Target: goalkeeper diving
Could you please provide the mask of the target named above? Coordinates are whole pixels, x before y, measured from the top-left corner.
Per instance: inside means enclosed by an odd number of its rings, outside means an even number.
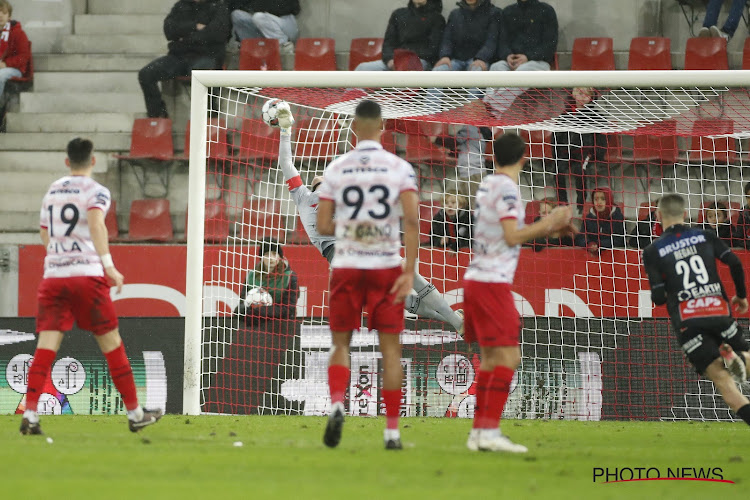
[[[277,105],[277,116],[280,129],[279,164],[293,201],[296,205],[304,228],[311,242],[330,263],[335,253],[335,246],[336,240],[334,236],[321,236],[317,230],[316,223],[319,196],[316,192],[323,180],[322,176],[315,176],[309,188],[303,184],[301,177],[293,162],[291,144],[292,127],[294,120],[288,103],[282,102]],[[459,334],[463,334],[463,315],[459,312],[452,310],[438,290],[421,276],[417,272],[414,277],[414,293],[408,296],[405,301],[405,306],[407,311],[420,317],[449,323]]]

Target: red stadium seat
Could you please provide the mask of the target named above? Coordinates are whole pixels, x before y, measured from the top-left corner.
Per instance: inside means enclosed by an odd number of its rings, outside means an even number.
[[[295,58],[294,71],[336,71],[335,42],[333,38],[298,38],[295,49]]]
[[[631,40],[628,64],[628,70],[672,70],[671,53],[671,42],[669,38],[657,37],[638,37]]]
[[[314,117],[300,121],[295,128],[296,132],[295,157],[303,159],[331,159],[337,154],[340,131],[336,119],[332,117],[326,119]]]
[[[205,203],[204,222],[204,241],[212,243],[219,243],[224,241],[229,237],[230,227],[230,223],[227,216],[225,204],[221,201],[209,201]],[[188,215],[186,210],[185,221],[186,235],[187,237]]]
[[[420,58],[415,52],[404,49],[394,49],[394,69],[397,71],[423,71],[424,69]]]
[[[383,38],[354,38],[351,42],[349,57],[349,70],[351,71],[355,70],[360,63],[380,60],[382,55]]]
[[[440,203],[436,202],[420,202],[419,209],[420,244],[426,244],[430,243],[431,228],[432,220],[437,213],[442,207]]]
[[[642,133],[631,136],[633,145],[631,151],[624,151],[619,134],[609,135],[610,148],[607,157],[608,161],[644,164],[655,162],[662,164],[676,163],[678,154],[676,128],[676,122],[672,120],[665,120],[658,123],[659,134],[647,133]]]
[[[638,221],[646,220],[651,212],[656,208],[656,204],[654,199],[654,201],[641,203],[639,206],[637,218]]]
[[[261,120],[244,118],[240,138],[240,145],[239,158],[276,161],[279,157],[280,129],[270,127]]]
[[[735,225],[741,211],[741,205],[736,202],[729,202],[721,200],[714,200],[712,201],[707,201],[702,203],[700,208],[698,214],[697,224],[703,224],[705,221],[705,212],[708,207],[712,204],[717,202],[722,203],[722,202],[728,206],[728,219],[730,223]]]
[[[128,239],[132,241],[160,241],[165,242],[173,239],[173,229],[170,214],[170,204],[168,199],[142,199],[132,201],[130,212],[129,233]]]
[[[172,121],[167,118],[139,118],[134,121],[132,129],[129,155],[121,155],[115,156],[119,159],[131,160],[140,159],[171,160],[174,155],[174,151],[172,133]]]
[[[545,130],[520,130],[520,136],[523,138],[527,145],[527,149],[526,153],[528,158],[533,159],[543,159],[554,158],[552,143],[552,132]]]
[[[746,70],[750,69],[750,37],[745,39],[743,51],[742,68],[740,69]]]
[[[615,70],[615,65],[612,38],[576,38],[574,42],[572,55],[571,70]]]
[[[245,201],[243,208],[241,227],[240,233],[243,239],[247,239],[255,241],[268,237],[273,237],[277,239],[281,239],[281,235],[285,233],[285,218],[281,213],[281,207],[278,201],[267,199],[256,198]]]
[[[455,159],[449,153],[448,149],[437,145],[432,142],[431,138],[435,137],[450,136],[447,124],[436,122],[420,122],[411,122],[417,124],[417,128],[418,134],[409,134],[406,138],[406,150],[405,159],[409,162],[415,164],[439,164],[446,165],[455,164]]]
[[[207,137],[208,141],[207,148],[208,158],[215,160],[224,160],[229,158],[228,149],[226,122],[217,118],[210,118],[208,122]],[[177,159],[189,160],[190,133],[191,123],[189,120],[186,126],[184,151],[182,156],[177,157]]]
[[[108,240],[111,242],[117,240],[119,236],[119,227],[117,219],[116,205],[116,201],[112,199],[110,207],[105,217],[105,224],[107,228],[108,232]]]
[[[727,42],[724,38],[718,37],[703,38],[699,37],[687,39],[684,70],[728,70]]]
[[[724,164],[731,164],[737,159],[737,148],[735,139],[731,137],[706,137],[709,136],[732,134],[734,130],[734,123],[732,120],[718,119],[701,119],[694,121],[690,148],[688,152],[688,159],[691,164],[719,163]]]
[[[396,133],[392,130],[386,129],[381,136],[381,142],[383,149],[393,154],[397,154],[397,150]],[[352,149],[357,146],[358,141],[357,136],[352,133],[350,137],[351,139]]]
[[[532,200],[526,204],[525,213],[525,224],[529,225],[533,223],[539,215],[541,202],[540,200]]]
[[[282,69],[279,43],[278,39],[268,38],[250,38],[242,40],[240,47],[239,60],[239,70],[272,70],[277,71]]]

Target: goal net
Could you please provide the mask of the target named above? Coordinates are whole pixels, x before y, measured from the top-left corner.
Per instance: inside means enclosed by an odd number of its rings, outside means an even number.
[[[185,413],[322,415],[328,411],[327,360],[331,343],[327,308],[329,267],[320,242],[307,233],[302,221],[315,201],[311,188],[331,160],[357,146],[351,125],[354,108],[363,97],[379,101],[385,118],[382,146],[411,162],[418,177],[420,201],[419,274],[439,292],[437,303],[423,300],[428,290],[416,286],[403,335],[403,416],[472,417],[478,365],[477,347],[465,344],[448,316],[462,306],[462,277],[471,258],[472,216],[478,184],[492,172],[493,138],[511,131],[526,139],[529,162],[519,178],[527,224],[560,203],[573,205],[578,233],[572,240],[553,236],[523,247],[513,291],[522,320],[522,359],[503,418],[725,420],[733,418],[709,380],[700,378],[684,359],[663,307],[653,308],[639,251],[662,231],[652,212],[660,195],[673,191],[686,196],[691,221],[719,232],[748,264],[744,248],[750,228],[744,226],[746,142],[750,129],[750,72],[561,72],[509,74],[230,72],[193,73],[188,249],[188,315],[186,319]],[[380,359],[376,337],[363,317],[361,330],[354,335],[346,407],[350,416],[383,414],[380,396]],[[289,102],[296,121],[289,142],[262,120],[263,104],[276,98]],[[286,160],[289,151],[291,174],[280,167]]]

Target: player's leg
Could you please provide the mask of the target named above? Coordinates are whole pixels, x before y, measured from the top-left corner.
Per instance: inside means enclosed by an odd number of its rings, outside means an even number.
[[[20,430],[21,434],[42,434],[38,413],[38,402],[43,390],[44,384],[50,372],[63,338],[63,333],[59,331],[44,330],[39,332],[38,341],[31,367],[29,371],[25,405],[25,409]]]
[[[416,293],[408,296],[405,302],[407,311],[420,317],[432,319],[449,323],[460,335],[463,330],[463,319],[460,314],[453,310],[447,303],[440,292],[435,287],[419,274],[415,272],[414,285],[414,289]]]
[[[726,369],[721,358],[717,358],[705,368],[704,372],[707,377],[712,380],[724,400],[733,412],[734,412],[746,423],[750,426],[750,402],[747,397],[742,394],[729,373]]]
[[[730,326],[723,331],[720,334],[725,343],[720,350],[721,353],[725,360],[725,365],[736,383],[741,384],[747,381],[750,368],[749,360],[750,344],[744,338],[737,323],[733,321]],[[724,349],[727,345],[728,349]]]
[[[171,79],[177,76],[183,76],[189,74],[189,66],[187,61],[176,56],[171,55],[167,55],[154,60],[141,69],[138,75],[139,83],[142,89],[144,96],[148,117],[167,117],[168,113],[159,88],[158,83],[162,81]]]
[[[399,416],[402,397],[403,375],[403,369],[401,363],[401,347],[399,335],[390,333],[379,333],[379,344],[383,359],[383,392],[382,392],[386,415],[386,427],[384,438],[386,449],[401,449],[399,426]]]

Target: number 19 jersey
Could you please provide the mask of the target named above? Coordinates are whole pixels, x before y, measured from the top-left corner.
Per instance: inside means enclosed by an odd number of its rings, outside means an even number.
[[[333,201],[335,205],[336,240],[334,257],[332,263],[332,268],[373,269],[388,269],[400,266],[400,193],[417,190],[414,172],[410,164],[397,156],[385,151],[379,143],[365,140],[360,142],[358,147],[330,163],[324,174],[324,179],[319,189],[320,199]]]
[[[111,199],[109,190],[88,176],[66,176],[54,182],[49,189],[43,199],[40,215],[40,227],[47,229],[49,240],[45,262],[44,278],[55,278],[79,276],[103,276],[103,266],[93,244],[88,224],[88,210],[94,208],[102,210],[106,214],[110,207]]]

